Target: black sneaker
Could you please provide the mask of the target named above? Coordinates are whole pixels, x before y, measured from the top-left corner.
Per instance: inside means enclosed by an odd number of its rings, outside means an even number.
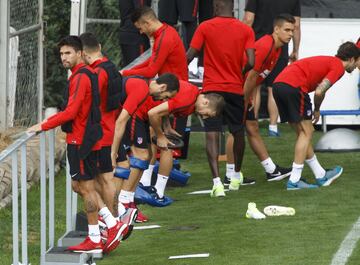
[[[229,178],[225,175],[223,179],[223,185],[227,187],[229,186],[231,179],[232,178]]]
[[[248,185],[252,185],[256,183],[256,180],[248,177],[243,177],[243,182],[240,184],[244,186]]]
[[[273,173],[266,173],[267,181],[278,181],[283,179],[291,175],[292,168],[283,168],[277,165]]]
[[[245,186],[248,185],[252,185],[256,183],[256,180],[251,178],[245,177],[243,178],[243,182],[240,184]],[[232,178],[229,178],[225,175],[223,179],[223,185],[227,187],[230,185],[231,179]]]

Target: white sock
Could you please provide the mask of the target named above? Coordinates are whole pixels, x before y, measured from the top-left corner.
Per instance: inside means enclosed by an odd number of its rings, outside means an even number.
[[[276,132],[278,132],[278,126],[277,125],[273,125],[269,124],[269,130]]]
[[[111,228],[115,226],[116,225],[116,221],[107,207],[104,207],[100,209],[99,214],[104,220],[108,228]]]
[[[121,190],[118,198],[120,200],[118,201],[124,204],[130,203],[130,199],[127,191],[123,190]]]
[[[94,242],[95,243],[99,243],[101,239],[100,234],[99,225],[88,225],[88,233],[90,240]]]
[[[126,211],[126,210],[125,206],[120,202],[122,201],[118,201],[118,216],[122,216]]]
[[[140,181],[144,186],[150,186],[151,184],[151,179],[154,167],[155,167],[155,165],[151,165],[151,163],[148,168],[148,169],[144,170],[142,175]]]
[[[235,172],[235,170],[232,176],[232,178],[239,180],[241,180],[242,173],[239,171],[240,172]]]
[[[134,202],[134,198],[135,192],[128,192],[129,197],[130,201],[130,202]]]
[[[214,186],[222,185],[221,179],[218,177],[217,178],[213,178],[213,182]]]
[[[158,174],[157,179],[155,186],[158,195],[161,199],[164,195],[164,193],[168,179],[170,177],[166,176],[163,175],[159,174]]]
[[[316,155],[314,153],[314,156],[312,158],[305,160],[308,165],[311,169],[316,178],[321,178],[325,176],[326,172],[324,168],[322,167],[317,159]]]
[[[231,178],[233,173],[234,173],[234,171],[235,165],[233,164],[228,164],[227,162],[226,167],[226,176],[227,178]]]
[[[294,162],[293,162],[291,175],[290,176],[290,181],[293,183],[295,183],[299,181],[301,177],[302,169],[303,171],[304,164],[297,164]]]
[[[261,162],[261,163],[264,168],[267,174],[268,173],[274,173],[274,172],[276,168],[276,166],[270,157],[268,157],[268,158],[262,161]]]

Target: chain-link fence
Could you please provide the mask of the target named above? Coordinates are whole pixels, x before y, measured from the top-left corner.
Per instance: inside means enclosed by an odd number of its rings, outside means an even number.
[[[39,56],[39,34],[41,27],[39,16],[39,5],[41,8],[41,2],[38,0],[10,0],[10,12],[9,17],[10,27],[9,42],[10,46],[9,53],[9,69],[8,102],[8,114],[7,118],[9,127],[18,126],[28,126],[37,122],[41,103],[38,98],[42,96],[39,81],[42,76],[39,72],[40,71]]]

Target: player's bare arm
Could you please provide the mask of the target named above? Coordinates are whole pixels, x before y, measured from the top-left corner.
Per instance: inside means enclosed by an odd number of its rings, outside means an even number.
[[[327,79],[323,79],[323,80],[318,86],[315,90],[314,99],[314,103],[315,107],[314,108],[314,112],[313,123],[315,123],[319,120],[320,114],[320,107],[323,100],[325,96],[326,92],[331,86],[332,85],[330,81]]]

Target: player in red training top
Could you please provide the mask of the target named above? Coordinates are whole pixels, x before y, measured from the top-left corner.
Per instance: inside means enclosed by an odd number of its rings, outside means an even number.
[[[62,63],[65,69],[70,69],[72,73],[69,79],[69,86],[67,90],[66,104],[61,112],[57,113],[41,123],[29,128],[29,132],[45,131],[56,127],[62,124],[62,128],[67,134],[66,138],[67,146],[67,156],[69,163],[73,190],[83,197],[88,220],[89,234],[85,241],[78,245],[69,247],[68,250],[79,252],[89,252],[94,253],[109,252],[115,248],[119,243],[119,239],[128,232],[128,226],[116,220],[101,199],[95,188],[95,178],[97,174],[97,157],[100,146],[99,142],[95,143],[90,141],[96,135],[88,135],[90,129],[96,122],[100,122],[100,112],[98,121],[92,121],[93,115],[97,116],[98,106],[95,102],[99,102],[98,93],[98,81],[97,76],[94,71],[83,63],[82,56],[82,43],[78,36],[67,36],[61,40],[58,45]],[[108,239],[105,245],[101,242],[98,220],[98,213],[106,220],[108,228]],[[93,145],[92,149],[88,146],[89,154],[83,153],[84,145],[89,145]],[[96,131],[91,130],[92,134]]]
[[[121,222],[131,226],[135,220],[137,214],[137,210],[132,208],[127,209],[116,199],[118,196],[115,183],[121,182],[121,179],[114,179],[111,157],[111,146],[113,141],[115,126],[115,122],[118,115],[120,105],[124,103],[125,95],[122,86],[123,81],[115,65],[101,53],[101,46],[96,37],[91,33],[84,33],[80,35],[83,46],[83,56],[85,63],[89,64],[98,74],[100,98],[101,124],[103,131],[103,136],[100,142],[101,146],[99,153],[99,158],[98,165],[99,175],[96,179],[100,187],[99,192],[107,206],[114,216],[119,217]],[[148,93],[146,86],[142,92],[140,88],[139,91],[134,95],[138,96],[139,103],[145,98]],[[127,161],[126,152],[122,149],[118,157],[117,162]],[[100,220],[99,225],[105,226],[106,219]]]
[[[199,94],[199,91],[197,87],[185,81],[179,81],[180,83],[179,91],[175,95],[164,102],[159,101],[155,101],[151,98],[148,98],[147,102],[140,107],[136,113],[136,117],[132,117],[139,123],[146,124],[142,127],[149,127],[148,121],[153,128],[157,137],[157,146],[161,148],[160,157],[160,163],[157,180],[155,187],[150,187],[151,177],[150,175],[142,176],[141,180],[143,185],[145,190],[150,191],[150,193],[153,197],[160,204],[164,201],[164,192],[171,169],[172,171],[173,163],[172,150],[168,150],[167,146],[172,144],[165,136],[162,129],[162,120],[167,117],[164,127],[164,129],[169,133],[177,135],[179,133],[172,129],[169,121],[168,116],[172,114],[175,118],[186,117],[194,112],[198,114],[203,118],[213,117],[218,115],[222,110],[224,103],[223,98],[219,95],[215,93]],[[138,139],[137,131],[132,128],[131,131],[135,133],[135,137],[133,136],[132,138]],[[137,141],[132,141],[132,144],[136,147],[140,147]],[[142,145],[144,152],[147,152],[146,145]],[[148,139],[148,136],[144,137],[140,136],[144,139]],[[144,177],[150,178],[147,181]],[[154,163],[156,161],[150,161]]]
[[[151,57],[144,62],[128,70],[120,71],[125,76],[129,76],[133,75],[142,76],[148,78],[153,78],[158,74],[171,73],[177,76],[181,80],[188,80],[188,71],[186,59],[185,49],[179,35],[173,27],[159,21],[152,9],[148,7],[141,7],[143,8],[136,9],[132,15],[132,20],[135,26],[139,29],[140,33],[144,33],[150,37],[154,37],[154,43]]]
[[[254,33],[252,29],[237,19],[233,17],[233,0],[214,0],[214,7],[215,17],[200,24],[194,35],[187,54],[188,62],[191,62],[194,57],[204,46],[204,68],[203,93],[213,92],[222,95],[226,103],[224,109],[222,117],[205,119],[206,141],[206,147],[208,159],[213,177],[213,188],[210,196],[214,197],[225,196],[224,187],[220,179],[218,166],[219,144],[219,137],[222,126],[222,118],[224,118],[229,128],[230,133],[234,136],[234,146],[233,151],[235,163],[235,169],[234,178],[241,182],[240,170],[242,163],[245,145],[243,120],[244,108],[243,86],[244,82],[243,73],[252,68],[254,61]],[[248,60],[248,64],[242,70],[244,60],[247,54]]]
[[[270,35],[265,35],[255,42],[255,66],[247,74],[245,79],[244,92],[245,102],[250,105],[247,112],[246,125],[247,138],[252,149],[260,161],[266,173],[266,177],[268,181],[275,181],[280,180],[290,175],[291,169],[280,167],[273,162],[259,133],[259,128],[257,118],[254,112],[254,108],[256,97],[258,93],[259,86],[272,71],[276,64],[281,52],[281,47],[286,44],[291,40],[294,30],[295,18],[289,14],[280,14],[274,19],[273,26],[273,33]],[[231,183],[231,177],[233,173],[233,164],[232,153],[233,139],[231,135],[229,135],[227,141],[227,151],[226,149],[227,157],[226,174],[225,176],[224,185]],[[243,185],[255,184],[255,181],[245,177]],[[230,185],[228,189],[233,189],[232,185]],[[250,98],[252,102],[248,102]]]
[[[288,66],[279,74],[274,83],[274,97],[280,113],[281,122],[289,122],[296,131],[297,137],[295,147],[295,152],[291,175],[287,185],[288,190],[311,188],[316,188],[320,186],[328,186],[337,178],[341,175],[343,168],[338,166],[330,170],[325,170],[318,161],[311,144],[312,135],[314,130],[312,122],[315,124],[319,119],[320,115],[320,107],[327,91],[334,83],[342,77],[345,71],[351,73],[360,62],[360,51],[353,42],[347,42],[339,46],[336,56],[316,56],[302,59]],[[317,185],[309,184],[301,179],[301,175],[304,165],[304,161],[308,164],[315,176]],[[314,110],[312,110],[312,105],[308,93],[314,91]]]

